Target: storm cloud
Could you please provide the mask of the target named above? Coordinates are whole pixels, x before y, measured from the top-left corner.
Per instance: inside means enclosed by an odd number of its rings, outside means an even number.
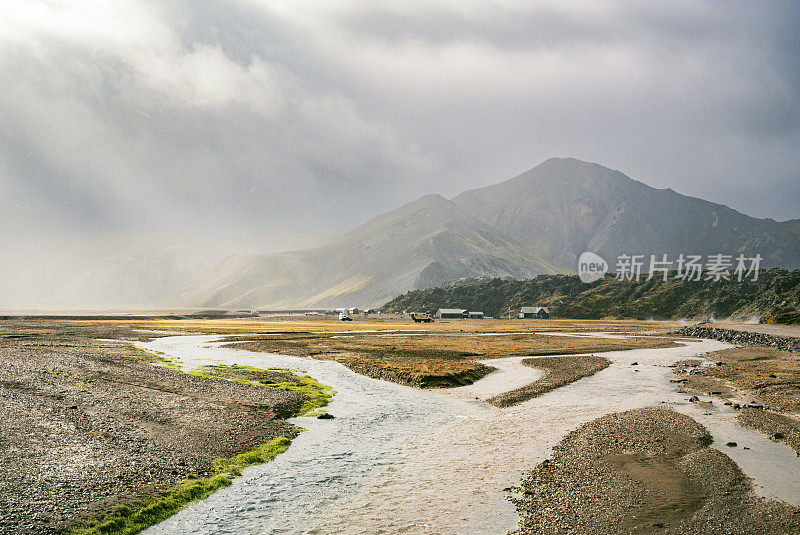
[[[795,2],[483,2],[476,6],[457,1],[391,2],[265,1],[30,0],[0,4],[0,241],[17,242],[57,239],[94,232],[168,228],[252,232],[269,227],[303,227],[327,233],[344,231],[374,215],[432,191],[450,195],[512,177],[553,156],[570,156],[610,166],[646,183],[725,204],[750,215],[783,219],[800,217],[800,6]]]

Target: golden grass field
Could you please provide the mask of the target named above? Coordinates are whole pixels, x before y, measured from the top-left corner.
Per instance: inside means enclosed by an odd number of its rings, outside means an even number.
[[[343,322],[334,317],[289,316],[281,318],[146,320],[148,319],[84,320],[71,322],[77,326],[118,326],[163,332],[190,332],[229,335],[231,341],[244,342],[237,347],[250,350],[332,360],[343,363],[358,373],[420,387],[452,386],[471,383],[490,372],[491,368],[476,361],[483,359],[517,355],[533,356],[586,353],[637,348],[664,347],[672,345],[671,340],[657,336],[677,327],[679,323],[651,322],[628,320],[440,320],[430,324],[416,323],[406,317],[357,317],[351,322]],[[565,331],[624,332],[645,335],[622,340],[569,337],[556,335]],[[251,334],[270,335],[252,339]]]
[[[51,320],[59,324],[90,325],[126,325],[131,327],[152,330],[199,332],[211,334],[239,334],[289,332],[300,332],[323,333],[366,330],[384,330],[447,332],[477,332],[550,331],[651,331],[664,332],[687,324],[686,322],[670,321],[549,319],[545,320],[520,319],[502,320],[493,319],[471,320],[438,320],[431,324],[415,323],[407,317],[385,316],[354,317],[352,322],[343,322],[334,317],[296,316],[282,316],[284,317],[266,318],[177,319],[131,319],[127,318],[95,320]]]

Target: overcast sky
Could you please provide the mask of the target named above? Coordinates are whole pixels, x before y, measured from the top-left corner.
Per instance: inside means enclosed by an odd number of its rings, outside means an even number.
[[[454,194],[512,177],[553,156],[569,156],[600,163],[646,183],[726,204],[750,215],[779,219],[800,218],[800,2],[621,2],[573,1],[531,2],[395,1],[384,2],[302,1],[0,0],[0,240],[43,240],[106,230],[185,228],[255,231],[278,226],[303,227],[323,232],[342,232],[372,216],[427,193]]]

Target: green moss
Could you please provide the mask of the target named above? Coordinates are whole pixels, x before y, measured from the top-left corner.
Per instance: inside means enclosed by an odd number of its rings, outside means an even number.
[[[188,477],[158,497],[151,496],[143,497],[135,503],[119,505],[111,514],[84,527],[73,531],[73,535],[135,534],[170,517],[193,502],[204,499],[213,493],[231,484],[233,480],[241,475],[242,470],[248,466],[268,462],[287,450],[292,441],[288,437],[280,436],[267,443],[246,452],[227,459],[218,459],[214,461],[214,475],[202,478],[196,477]]]
[[[300,393],[308,398],[301,407],[300,415],[307,416],[317,415],[313,411],[327,405],[336,393],[332,387],[323,384],[308,376],[293,374],[288,370],[274,368],[265,370],[248,366],[232,365],[215,365],[213,366],[204,366],[198,370],[187,372],[193,375],[220,380],[227,380],[250,385],[261,386]],[[293,381],[273,381],[276,376],[281,377],[289,376]]]
[[[138,347],[130,343],[130,348],[137,353],[144,355],[144,361],[171,369],[180,371],[180,365],[183,362],[179,359],[171,360],[165,357],[165,353],[158,351],[153,351]]]
[[[280,436],[262,445],[230,458],[220,458],[213,461],[213,475],[206,477],[188,476],[182,481],[158,496],[145,496],[132,503],[118,505],[111,514],[72,531],[73,535],[125,535],[137,533],[170,517],[193,502],[198,501],[231,484],[233,480],[240,476],[243,469],[249,466],[269,462],[289,448],[291,441],[287,436]],[[228,365],[205,366],[198,370],[185,373],[211,379],[231,381],[249,385],[295,391],[308,397],[299,411],[299,415],[317,415],[313,411],[327,405],[335,394],[333,388],[323,384],[310,377],[292,374],[289,370],[277,369],[264,370],[248,366]],[[174,363],[158,354],[137,348],[138,352],[146,353],[149,361],[181,371]],[[252,380],[253,377],[276,377],[288,377],[292,381],[271,382],[267,379]]]

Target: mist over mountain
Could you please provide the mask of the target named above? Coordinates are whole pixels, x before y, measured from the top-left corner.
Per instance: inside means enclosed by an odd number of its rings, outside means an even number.
[[[210,239],[187,233],[133,234],[56,247],[4,252],[1,267],[6,275],[0,285],[3,308],[21,307],[163,307],[290,308],[294,307],[378,306],[407,291],[436,287],[458,279],[481,277],[531,278],[539,274],[574,273],[580,253],[594,250],[612,265],[619,254],[668,254],[672,260],[679,254],[762,254],[764,267],[800,268],[800,219],[782,222],[751,217],[722,205],[651,187],[601,165],[568,158],[553,158],[510,180],[462,193],[451,200],[430,194],[377,217],[337,238],[302,231],[266,229],[263,235]]]
[[[0,308],[7,309],[23,308],[44,309],[149,307],[180,300],[180,292],[186,282],[221,259],[223,254],[202,236],[194,233],[162,231],[164,232],[114,233],[48,247],[9,247],[0,250]]]
[[[458,208],[454,203],[438,195],[429,195],[375,218],[328,245],[306,251],[268,255],[234,256],[198,278],[186,298],[189,303],[219,307],[304,307],[341,306],[348,303],[372,305],[382,303],[407,290],[432,287],[459,278],[501,274],[517,278],[525,278],[544,273],[557,273],[564,269],[535,256],[515,241]]]
[[[109,233],[51,246],[26,247],[20,246],[0,246],[0,309],[9,310],[17,309],[140,308],[168,308],[187,305],[185,297],[187,282],[193,280],[234,253],[268,253],[313,247],[329,242],[332,237],[297,229],[264,230],[256,235],[243,234],[211,236],[198,232],[161,231]]]

